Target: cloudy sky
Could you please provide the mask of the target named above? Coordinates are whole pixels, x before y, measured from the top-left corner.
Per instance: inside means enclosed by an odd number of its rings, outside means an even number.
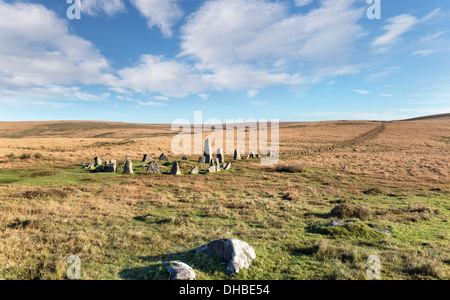
[[[450,112],[450,1],[434,0],[381,0],[381,20],[371,20],[366,16],[369,5],[365,0],[81,0],[81,19],[68,20],[66,0],[16,1],[0,0],[0,121],[29,120],[102,120],[153,123],[168,123],[181,118],[192,120],[196,111],[203,111],[204,119],[279,119],[283,121],[303,121],[349,119],[373,119],[387,120]]]

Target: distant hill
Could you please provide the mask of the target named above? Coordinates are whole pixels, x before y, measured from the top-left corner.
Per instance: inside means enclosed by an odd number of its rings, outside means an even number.
[[[446,113],[446,114],[433,115],[427,116],[418,117],[404,120],[401,121],[415,121],[428,120],[445,119],[450,119],[450,113]]]

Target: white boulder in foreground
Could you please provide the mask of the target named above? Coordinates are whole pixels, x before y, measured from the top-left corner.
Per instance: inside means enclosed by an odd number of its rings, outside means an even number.
[[[206,245],[200,247],[195,251],[204,253],[210,255],[216,256],[221,258],[228,263],[227,270],[229,275],[231,276],[240,272],[241,269],[249,268],[252,262],[256,257],[255,251],[250,245],[245,242],[239,240],[225,239],[214,241]]]

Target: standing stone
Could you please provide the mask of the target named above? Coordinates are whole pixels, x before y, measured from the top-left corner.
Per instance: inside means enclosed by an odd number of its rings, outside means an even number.
[[[134,174],[132,161],[131,159],[127,157],[124,164],[124,169],[123,174]]]
[[[238,240],[226,239],[217,240],[196,249],[196,252],[200,252],[209,255],[215,256],[220,258],[228,263],[227,270],[230,276],[234,275],[240,272],[241,269],[249,268],[252,262],[256,257],[254,249],[248,244],[242,241]]]
[[[102,165],[102,159],[101,161],[100,157],[96,157],[94,158],[95,164],[95,166]]]
[[[191,171],[190,174],[199,174],[199,168],[198,167],[194,167]]]
[[[212,158],[213,153],[212,148],[211,142],[209,138],[207,138],[204,143],[204,154],[206,161],[206,163],[210,163]]]
[[[159,163],[155,161],[151,161],[147,166],[144,166],[144,170],[148,173],[146,174],[158,174],[160,173],[160,169],[161,167]]]
[[[182,161],[188,161],[188,158],[186,157],[184,157],[183,156]]]
[[[262,157],[261,156],[260,154],[256,154],[256,158],[258,159]]]
[[[103,166],[103,168],[102,172],[109,173],[116,173],[117,171],[117,165],[116,163],[112,164],[113,163],[108,163]]]
[[[221,169],[220,168],[220,165],[219,158],[217,158],[215,160],[216,170],[218,173]]]
[[[234,160],[241,160],[241,155],[238,149],[236,149],[234,155]]]
[[[205,156],[201,156],[199,159],[198,163],[201,164],[205,164],[206,162],[206,157]]]
[[[142,163],[149,163],[154,160],[147,154],[145,154],[142,160]]]
[[[249,155],[250,159],[254,159],[255,157],[255,155],[253,151],[251,151]]]
[[[167,155],[163,153],[159,158],[160,161],[169,162],[169,159]]]
[[[219,161],[219,163],[223,163],[224,161],[224,157],[222,149],[218,148],[220,149],[217,149],[217,157]]]
[[[173,164],[172,170],[170,172],[171,175],[181,175],[180,166],[179,168],[179,163],[175,161]]]
[[[184,263],[177,261],[172,261],[170,262],[166,262],[162,264],[166,267],[166,269],[169,274],[169,279],[172,280],[195,280],[196,276],[196,274],[194,270],[188,265]]]

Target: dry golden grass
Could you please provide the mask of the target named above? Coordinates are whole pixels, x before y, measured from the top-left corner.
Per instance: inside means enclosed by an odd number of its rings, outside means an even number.
[[[67,265],[63,258],[78,253],[84,262],[84,279],[159,278],[157,264],[167,253],[181,253],[217,238],[240,238],[249,242],[257,249],[258,259],[251,270],[244,272],[239,279],[364,279],[365,259],[376,251],[385,259],[384,276],[395,279],[448,279],[449,248],[448,205],[449,193],[450,123],[449,118],[407,122],[326,122],[281,124],[280,139],[282,158],[279,166],[262,167],[258,160],[233,162],[233,171],[213,175],[179,176],[156,175],[114,176],[84,172],[78,166],[85,162],[92,162],[95,156],[121,161],[128,156],[138,163],[146,152],[156,159],[163,151],[173,157],[170,147],[174,134],[167,125],[126,124],[103,122],[36,122],[0,123],[0,253],[0,278],[49,279],[63,279]],[[318,228],[334,218],[351,219],[393,231],[393,239],[383,241],[323,235]],[[220,272],[200,270],[201,279],[224,279]],[[302,151],[324,149],[332,146],[338,149],[305,155],[296,155]],[[185,174],[194,163],[182,165]],[[139,269],[149,264],[155,266],[143,272]],[[192,155],[194,162],[199,155]]]

